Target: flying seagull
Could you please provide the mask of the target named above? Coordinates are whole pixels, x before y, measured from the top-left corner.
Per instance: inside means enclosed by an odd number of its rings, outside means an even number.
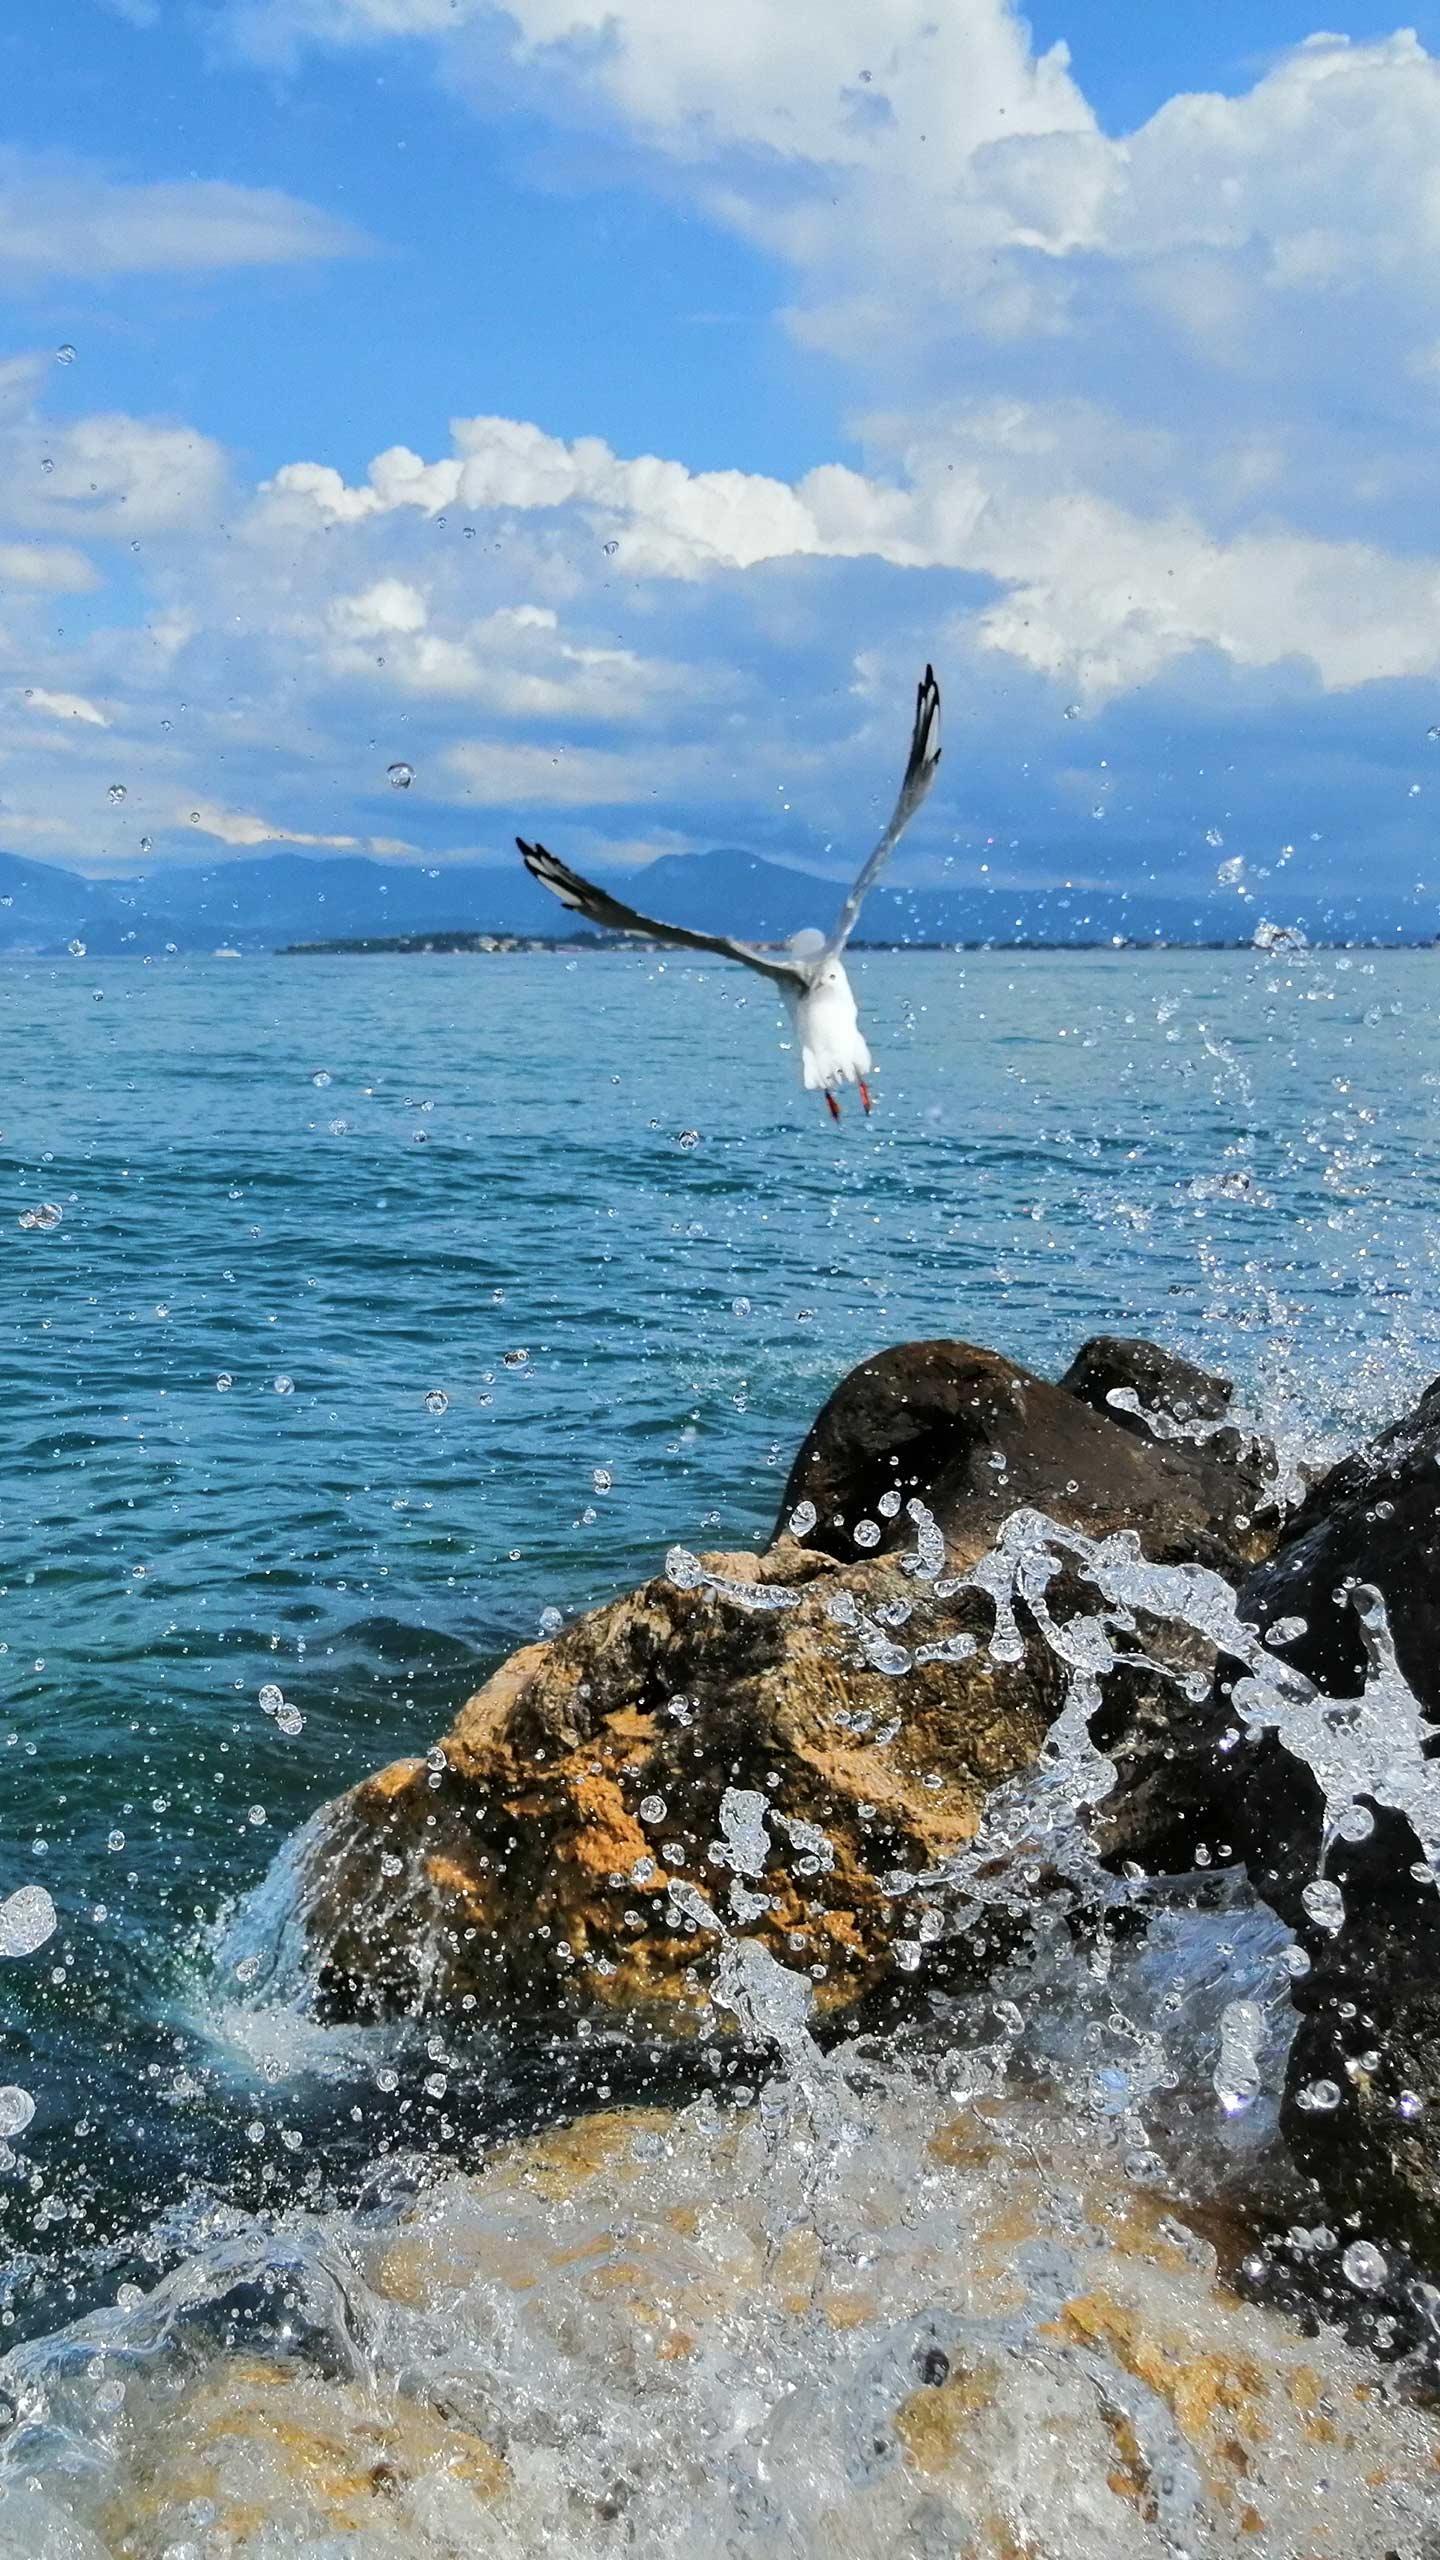
[[[807,927],[781,946],[761,946],[648,918],[576,873],[540,844],[515,839],[527,870],[565,905],[595,924],[734,959],[771,980],[782,992],[799,1040],[805,1089],[822,1091],[833,1118],[841,1118],[836,1086],[855,1081],[867,1115],[873,1104],[867,1080],[872,1068],[871,1052],[859,1027],[856,1000],[840,957],[857,923],[865,898],[898,838],[930,789],[940,757],[940,693],[931,665],[919,683],[909,756],[896,804],[884,831],[860,871],[829,934]]]

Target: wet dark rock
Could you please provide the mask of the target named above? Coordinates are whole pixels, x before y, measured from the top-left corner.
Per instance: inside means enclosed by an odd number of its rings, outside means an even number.
[[[1177,1442],[1204,1450],[1211,1459],[1244,1479],[1256,1507],[1277,1509],[1276,1482],[1279,1470],[1273,1445],[1228,1423],[1234,1392],[1231,1380],[1206,1370],[1180,1354],[1141,1338],[1097,1336],[1084,1343],[1059,1384],[1066,1391],[1138,1438],[1173,1447]]]
[[[948,1539],[967,1545],[1024,1505],[1092,1535],[1133,1528],[1153,1561],[1197,1560],[1229,1571],[1266,1555],[1275,1541],[1276,1516],[1256,1514],[1254,1488],[1200,1447],[1150,1440],[1001,1355],[958,1340],[900,1344],[863,1362],[835,1390],[806,1437],[787,1482],[778,1526],[816,1517],[796,1535],[838,1557],[852,1556],[861,1524],[874,1524],[882,1549],[909,1541],[906,1499],[922,1500]]]
[[[1429,1715],[1440,1718],[1440,1381],[1433,1383],[1412,1411],[1360,1451],[1349,1454],[1315,1483],[1290,1521],[1279,1549],[1246,1581],[1243,1613],[1266,1631],[1283,1621],[1299,1621],[1295,1632],[1275,1648],[1331,1696],[1354,1696],[1361,1685],[1365,1658],[1362,1628],[1349,1596],[1357,1586],[1371,1585],[1382,1594],[1401,1670]]]
[[[1392,1806],[1361,1796],[1373,1825],[1364,1839],[1325,1839],[1325,1798],[1308,1764],[1267,1735],[1215,1759],[1225,1823],[1256,1887],[1294,1930],[1312,1961],[1295,1994],[1301,2018],[1287,2081],[1282,2123],[1290,2148],[1340,2216],[1357,2216],[1369,2237],[1396,2242],[1433,2273],[1440,2274],[1440,1900],[1411,1822]],[[1333,1701],[1334,1752],[1341,1765],[1369,1688],[1371,1713],[1398,1669],[1420,1709],[1419,1741],[1426,1759],[1440,1754],[1440,1686],[1440,1389],[1437,1382],[1409,1414],[1314,1483],[1275,1554],[1254,1570],[1240,1591],[1240,1615],[1266,1633],[1271,1650]],[[1303,1897],[1322,1872],[1343,1898],[1344,1924],[1337,1931],[1317,1923]],[[1217,1697],[1223,1709],[1235,1672],[1223,1670]],[[1395,1713],[1414,1716],[1400,1692]]]

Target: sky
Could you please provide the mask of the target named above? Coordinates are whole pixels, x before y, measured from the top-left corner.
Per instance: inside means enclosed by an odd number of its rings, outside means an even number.
[[[108,876],[280,847],[374,851],[428,865],[512,855],[517,830],[602,867],[727,844],[842,873],[889,808],[919,669],[933,659],[946,697],[943,777],[896,866],[914,881],[1231,886],[1268,907],[1351,885],[1440,897],[1440,0],[1402,21],[1362,0],[1328,23],[1290,0],[1215,0],[1204,12],[1047,0],[1027,16],[996,0],[198,0],[10,0],[0,27],[0,848]]]

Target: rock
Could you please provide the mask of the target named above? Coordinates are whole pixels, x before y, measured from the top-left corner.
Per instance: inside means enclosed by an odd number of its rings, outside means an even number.
[[[855,2010],[915,1967],[917,1926],[933,1937],[939,1916],[887,1889],[894,1872],[928,1873],[973,1839],[993,1789],[1032,1770],[1065,1694],[1065,1668],[1031,1625],[1016,1659],[996,1658],[994,1599],[930,1554],[876,1555],[846,1564],[784,1539],[766,1556],[671,1557],[671,1573],[514,1655],[466,1705],[430,1762],[400,1761],[340,1799],[309,1848],[301,1901],[326,2013],[347,2016],[477,2009],[492,2017],[616,2009],[692,2034],[715,2025],[711,1997],[725,1928],[737,1927],[786,1968],[810,1975],[821,2015]],[[1118,1669],[1105,1685],[1105,1710],[1120,1726],[1159,1727],[1159,1674],[1145,1664]],[[927,1982],[953,1968],[970,1978],[1016,1923],[999,1921],[925,1950]],[[1107,1807],[1108,1837],[1117,1855],[1145,1856],[1151,1803],[1138,1789],[1135,1816]],[[1095,1601],[1073,1576],[1048,1594],[1059,1618]],[[1146,1651],[1164,1650],[1164,1631],[1143,1629]]]
[[[1223,1822],[1258,1889],[1297,1933],[1311,1962],[1294,1995],[1302,2018],[1291,2057],[1282,2122],[1292,2150],[1340,2216],[1359,2215],[1367,2234],[1395,2242],[1440,2275],[1440,1899],[1421,1844],[1440,1840],[1440,1506],[1440,1383],[1406,1417],[1313,1485],[1280,1547],[1241,1587],[1240,1615],[1266,1632],[1271,1650],[1323,1693],[1301,1733],[1305,1757],[1268,1734],[1216,1761]],[[1338,1890],[1341,1925],[1306,1899],[1318,1880]],[[1336,1835],[1334,1810],[1353,1804]]]
[[[1437,1379],[1409,1413],[1365,1448],[1344,1458],[1313,1485],[1287,1527],[1279,1551],[1250,1576],[1244,1591],[1245,1613],[1266,1630],[1284,1619],[1302,1622],[1276,1649],[1332,1696],[1355,1696],[1361,1684],[1365,1660],[1364,1634],[1348,1594],[1361,1583],[1381,1591],[1401,1671],[1429,1715],[1440,1719],[1440,1384]]]
[[[926,1503],[948,1540],[972,1553],[1018,1505],[1032,1506],[1092,1535],[1131,1527],[1154,1561],[1193,1559],[1231,1570],[1270,1553],[1276,1521],[1256,1516],[1254,1488],[1199,1447],[1142,1438],[1084,1401],[997,1354],[960,1341],[900,1344],[860,1364],[838,1386],[807,1435],[787,1482],[778,1527],[782,1531],[800,1512],[804,1542],[842,1558],[854,1553],[857,1526],[873,1524],[883,1550],[910,1538],[903,1503],[914,1496]]]
[[[1278,1463],[1273,1445],[1226,1422],[1235,1391],[1231,1381],[1196,1365],[1182,1355],[1142,1339],[1098,1335],[1083,1344],[1059,1386],[1137,1437],[1162,1445],[1202,1448],[1210,1458],[1244,1480],[1256,1511],[1277,1510]]]
[[[1135,2190],[1126,2127],[1033,2091],[975,2088],[963,2103],[900,2060],[861,2089],[832,2088],[841,2123],[826,2136],[793,2086],[756,2106],[613,2113],[431,2178],[398,2208],[219,2243],[219,2263],[191,2262],[138,2309],[28,2352],[25,2421],[7,2439],[0,2550],[139,2560],[176,2548],[410,2555],[733,2553],[737,2560],[887,2560],[890,2554],[1137,2560],[1182,2550],[1225,2560],[1388,2560],[1426,2548],[1440,2508],[1440,2436],[1433,2413],[1403,2405],[1375,2356],[1238,2297],[1226,2270],[1246,2246],[1242,2224],[1195,2209],[1163,2183]],[[306,2254],[335,2273],[333,2362],[359,2365],[355,2378],[324,2378],[291,2346],[239,2353],[204,2307],[216,2287],[265,2296]]]

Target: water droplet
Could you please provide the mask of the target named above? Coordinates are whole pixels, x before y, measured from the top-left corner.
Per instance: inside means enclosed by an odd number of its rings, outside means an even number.
[[[139,849],[142,855],[148,855],[152,849],[152,839],[147,835],[142,835],[139,840]]]
[[[21,1888],[0,1904],[0,1957],[20,1958],[34,1953],[52,1936],[58,1924],[54,1902],[46,1888],[32,1885]]]
[[[1222,832],[1217,828],[1212,826],[1205,831],[1205,843],[1212,848],[1218,848],[1223,845],[1224,839]]]
[[[666,1817],[668,1807],[665,1798],[658,1794],[650,1794],[641,1800],[638,1810],[640,1819],[647,1824],[660,1824]]]
[[[607,1468],[599,1467],[592,1471],[592,1487],[598,1493],[605,1493],[613,1488],[613,1473]]]
[[[115,782],[108,787],[107,797],[112,804],[119,804],[127,798],[127,787],[123,783]]]
[[[617,539],[606,540],[603,546],[604,556],[613,557],[618,553],[619,545]]]
[[[282,1689],[278,1684],[271,1682],[263,1683],[258,1692],[258,1702],[262,1712],[269,1716],[276,1715],[285,1703]]]
[[[1229,858],[1217,868],[1216,877],[1218,882],[1226,886],[1238,886],[1242,880],[1245,868],[1244,858],[1239,856]]]
[[[277,1711],[275,1721],[279,1731],[289,1737],[297,1736],[303,1729],[304,1719],[300,1710],[290,1702],[285,1701]]]
[[[392,788],[399,790],[409,789],[414,778],[414,769],[408,762],[398,761],[387,766],[387,778]]]
[[[741,1296],[732,1300],[731,1311],[733,1316],[739,1319],[747,1318],[752,1312],[752,1303],[749,1298]]]
[[[689,1150],[698,1145],[700,1137],[698,1130],[692,1129],[684,1129],[677,1133],[676,1143],[683,1150]]]
[[[1306,2112],[1327,2113],[1339,2107],[1341,2093],[1337,2084],[1329,2079],[1319,2078],[1299,2088],[1296,2094],[1296,2104]]]
[[[68,366],[74,363],[77,351],[73,344],[65,342],[58,346],[55,352],[55,361],[63,366]]]
[[[1388,2263],[1382,2252],[1371,2243],[1363,2240],[1354,2242],[1344,2251],[1341,2261],[1343,2272],[1350,2283],[1359,2291],[1374,2292],[1384,2284],[1388,2273]]]
[[[294,1392],[294,1381],[286,1375],[277,1375],[273,1382],[273,1388],[276,1395],[287,1396]]]
[[[443,1415],[449,1408],[449,1397],[444,1391],[437,1388],[430,1391],[424,1396],[424,1404],[426,1411],[435,1416]]]
[[[1344,1926],[1345,1906],[1341,1889],[1330,1880],[1321,1878],[1313,1881],[1302,1890],[1301,1901],[1307,1913],[1317,1926],[1335,1934]]]
[[[70,940],[67,946],[70,955],[77,957],[86,956],[87,946],[83,940],[77,938]]]
[[[856,1524],[853,1535],[855,1545],[863,1550],[873,1549],[879,1545],[881,1534],[878,1524],[874,1520],[864,1519]]]
[[[1080,706],[1076,703],[1071,703],[1065,707],[1063,716],[1066,721],[1075,721],[1080,715]]]
[[[246,1820],[251,1827],[261,1827],[265,1824],[267,1817],[265,1808],[258,1804],[254,1804],[248,1810]]]
[[[55,466],[52,457],[43,457],[40,465],[42,472],[47,475],[52,474]]]
[[[0,2086],[0,2138],[9,2139],[23,2132],[35,2115],[35,2102],[28,2092],[15,2085]]]
[[[63,1219],[63,1210],[58,1203],[46,1202],[18,1214],[18,1224],[23,1228],[47,1232],[53,1230]]]
[[[215,1384],[217,1392],[227,1392],[233,1387],[233,1377],[231,1373],[223,1372],[216,1377]]]
[[[528,1349],[518,1348],[503,1353],[503,1365],[512,1369],[523,1368],[529,1361]]]
[[[329,1087],[333,1080],[331,1073],[323,1069],[313,1073],[311,1080],[314,1086],[321,1089]]]

